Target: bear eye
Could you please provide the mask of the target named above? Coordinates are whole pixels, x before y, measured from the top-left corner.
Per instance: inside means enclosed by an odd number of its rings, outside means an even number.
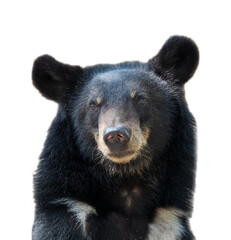
[[[91,102],[90,105],[90,110],[93,111],[97,110],[97,108],[98,108],[96,103],[95,102]]]
[[[140,95],[137,99],[137,103],[140,105],[145,105],[146,103],[147,102],[145,97],[141,96]]]

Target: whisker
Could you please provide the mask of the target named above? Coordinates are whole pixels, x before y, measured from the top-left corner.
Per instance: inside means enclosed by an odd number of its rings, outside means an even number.
[[[95,146],[92,152],[91,162],[92,161],[94,161],[94,153],[97,149],[97,146]]]
[[[93,167],[94,170],[100,163],[101,165],[101,160],[103,156],[101,152],[99,151],[97,145],[94,150],[95,152],[97,149],[96,156],[93,161],[96,163]],[[96,161],[99,160],[100,159],[100,161]]]
[[[144,152],[141,151],[140,154],[142,156],[148,160],[150,161],[151,159],[151,154],[150,156],[149,152],[146,151]]]

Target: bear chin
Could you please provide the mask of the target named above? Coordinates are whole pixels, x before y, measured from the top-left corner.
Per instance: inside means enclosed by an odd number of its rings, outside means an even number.
[[[108,154],[107,158],[111,160],[113,162],[120,164],[124,164],[128,163],[132,160],[138,157],[136,156],[138,155],[137,153],[132,151],[132,152],[125,153],[121,154]]]
[[[111,175],[131,176],[132,175],[142,175],[146,169],[147,170],[149,167],[151,162],[151,158],[146,154],[134,152],[134,154],[133,155],[129,155],[121,158],[106,157],[102,157],[100,162],[103,168]]]

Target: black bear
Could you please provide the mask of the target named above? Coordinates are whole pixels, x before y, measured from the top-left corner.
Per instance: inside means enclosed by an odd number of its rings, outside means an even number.
[[[102,64],[83,68],[60,63],[50,56],[44,55],[35,60],[32,73],[33,84],[41,93],[45,97],[58,103],[58,112],[50,127],[34,180],[34,196],[36,205],[35,218],[32,234],[33,240],[190,240],[195,239],[190,229],[189,221],[192,211],[192,205],[195,182],[196,156],[196,125],[195,120],[188,108],[184,92],[184,84],[193,76],[199,61],[199,52],[195,43],[189,38],[182,36],[173,36],[167,40],[157,55],[145,63],[134,61],[115,64]]]

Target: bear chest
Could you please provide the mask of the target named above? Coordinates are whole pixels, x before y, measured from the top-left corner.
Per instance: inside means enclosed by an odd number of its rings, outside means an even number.
[[[103,202],[104,206],[108,206],[110,209],[126,214],[128,214],[147,215],[153,207],[154,200],[153,195],[150,189],[149,190],[146,186],[139,184],[122,184],[122,185],[118,187],[115,191],[109,191],[104,193],[103,198]]]
[[[134,186],[130,188],[122,187],[114,194],[114,201],[112,198],[112,201],[116,207],[120,208],[126,211],[133,211],[135,210],[133,209],[142,204],[142,194],[144,194],[141,188],[137,186]]]

